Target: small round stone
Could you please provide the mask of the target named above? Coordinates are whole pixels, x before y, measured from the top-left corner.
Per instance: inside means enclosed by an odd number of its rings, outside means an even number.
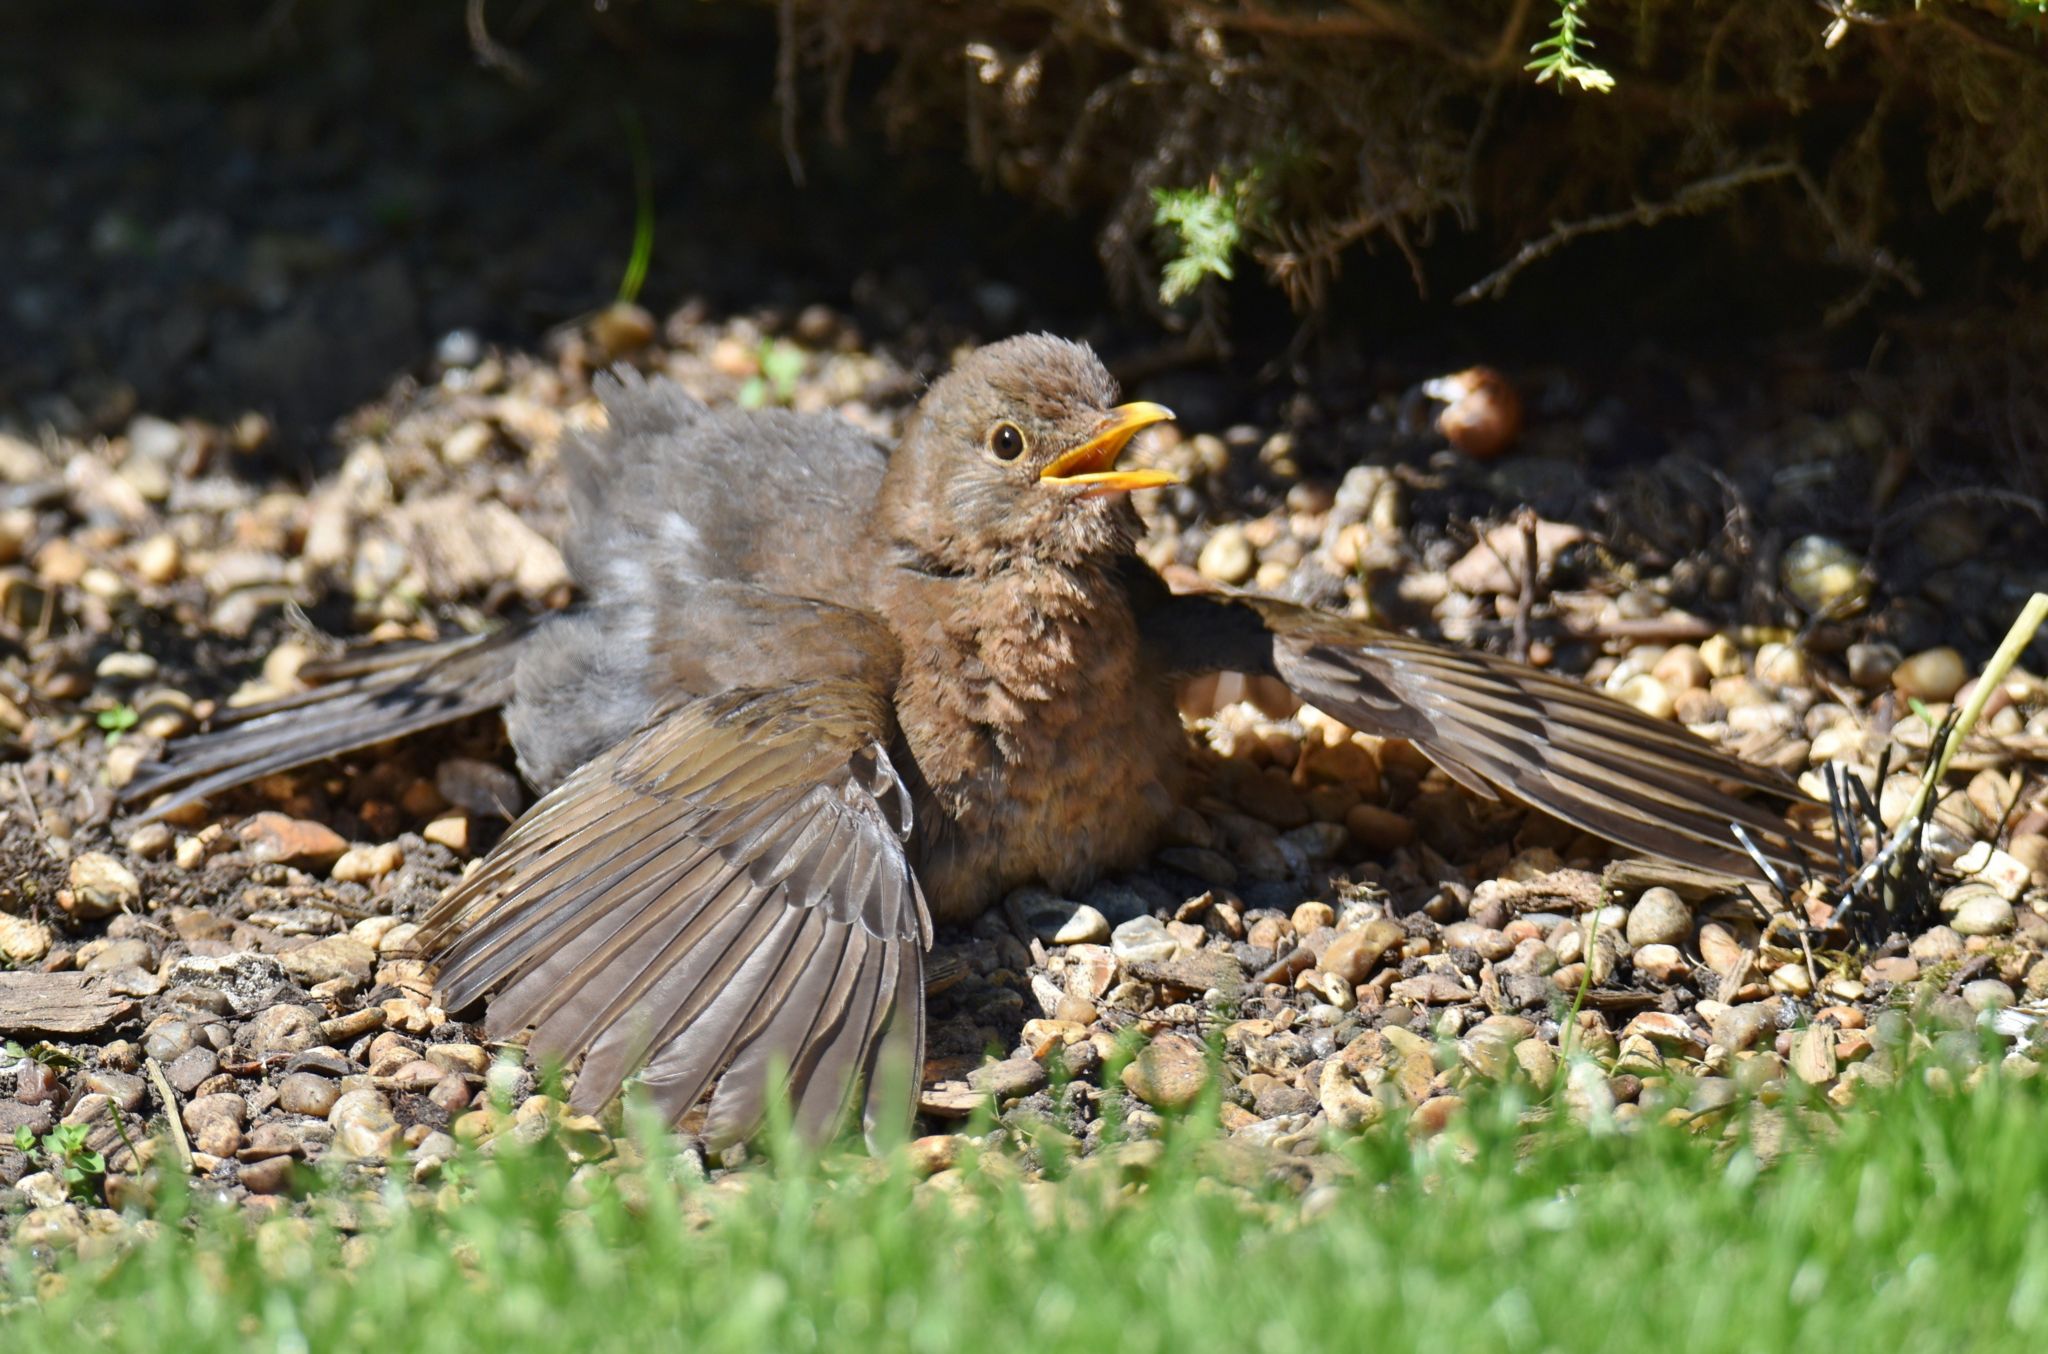
[[[311,1011],[295,1005],[277,1004],[260,1011],[246,1026],[242,1038],[250,1053],[259,1058],[299,1052],[310,1048],[319,1042],[318,1028],[321,1021]]]
[[[1902,654],[1896,646],[1885,643],[1858,643],[1849,646],[1845,655],[1850,681],[1858,687],[1867,690],[1882,688],[1891,682],[1893,674],[1902,661]]]
[[[352,846],[338,858],[331,870],[331,878],[339,882],[370,883],[397,869],[404,861],[402,848],[396,842],[367,846]]]
[[[1941,647],[1916,653],[1899,664],[1892,675],[1892,684],[1902,695],[1930,702],[1949,700],[1969,677],[1964,657],[1955,648]]]
[[[98,852],[85,853],[72,861],[69,871],[69,905],[64,908],[71,916],[83,920],[101,919],[132,908],[141,901],[141,883],[128,867],[110,855]]]
[[[1614,693],[1619,699],[1654,719],[1667,720],[1673,717],[1676,709],[1676,696],[1660,679],[1650,673],[1639,673],[1625,680]]]
[[[281,1079],[277,1086],[279,1107],[289,1113],[325,1118],[332,1110],[341,1093],[335,1081],[309,1072],[293,1072]]]
[[[1960,994],[1965,1002],[1975,1011],[1984,1012],[2002,1009],[2013,1004],[2014,995],[2010,986],[1997,978],[1986,978],[1969,982],[1962,987]]]
[[[1966,885],[1950,892],[1949,899],[1962,895],[1949,924],[1957,934],[1965,937],[2001,935],[2012,930],[2016,921],[2012,904],[1992,889],[1979,885]]]
[[[1197,569],[1206,579],[1231,585],[1240,584],[1253,574],[1257,562],[1256,555],[1242,527],[1231,523],[1218,528],[1204,545],[1198,557]]]
[[[1690,908],[1673,889],[1657,885],[1645,891],[1629,911],[1626,927],[1626,937],[1631,947],[1651,945],[1681,945],[1691,936],[1693,921]]]

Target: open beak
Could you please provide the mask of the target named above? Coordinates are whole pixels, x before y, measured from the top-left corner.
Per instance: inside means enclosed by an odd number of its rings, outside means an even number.
[[[1041,471],[1041,484],[1078,487],[1088,491],[1086,496],[1156,487],[1180,483],[1178,475],[1159,469],[1114,469],[1117,458],[1137,432],[1153,424],[1174,419],[1172,411],[1154,402],[1135,402],[1115,407],[1101,428],[1087,440],[1058,456]]]

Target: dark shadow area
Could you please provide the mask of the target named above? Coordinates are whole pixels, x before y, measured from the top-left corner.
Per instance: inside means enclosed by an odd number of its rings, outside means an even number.
[[[539,6],[511,33],[531,63],[525,80],[479,65],[458,6],[214,3],[172,9],[115,0],[83,6],[35,3],[18,12],[0,64],[0,158],[17,188],[0,201],[1,405],[62,428],[116,428],[136,406],[224,419],[252,407],[302,435],[379,392],[454,329],[524,343],[613,299],[635,229],[634,140],[641,139],[651,173],[656,235],[644,298],[657,314],[689,295],[723,308],[833,303],[885,331],[997,331],[1101,310],[1101,288],[1086,230],[1003,198],[942,152],[892,156],[877,135],[854,135],[844,149],[807,137],[801,188],[785,163],[772,96],[776,51],[772,18],[750,7],[693,5],[634,12],[629,30],[575,5]]]

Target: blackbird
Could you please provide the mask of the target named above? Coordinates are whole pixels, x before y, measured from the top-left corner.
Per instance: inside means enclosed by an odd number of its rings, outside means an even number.
[[[778,1087],[803,1133],[827,1136],[859,1098],[867,1127],[908,1124],[923,1058],[923,960],[934,922],[963,922],[1029,881],[1063,891],[1146,857],[1175,804],[1190,751],[1173,695],[1177,679],[1218,669],[1276,676],[1304,700],[1359,729],[1409,740],[1461,787],[1491,799],[1505,792],[1622,846],[1723,872],[1754,871],[1729,829],[1740,823],[1768,858],[1798,865],[1814,843],[1738,791],[1793,795],[1783,781],[1587,688],[1509,662],[1260,597],[1172,593],[1133,550],[1141,526],[1128,492],[1173,482],[1170,473],[1116,466],[1133,434],[1172,415],[1156,403],[1119,403],[1115,384],[1088,346],[1034,334],[979,348],[928,388],[893,451],[843,420],[778,411],[712,411],[669,382],[625,371],[598,380],[608,427],[565,447],[572,511],[565,552],[582,594],[571,609],[489,635],[365,653],[329,669],[327,685],[246,711],[179,745],[127,790],[158,813],[238,783],[488,710],[501,710],[521,771],[543,795],[428,917],[422,938],[439,963],[439,1001],[453,1011],[485,999],[491,1038],[529,1033],[531,1054],[581,1062],[573,1102],[595,1109],[636,1073],[661,1112],[680,1118],[713,1086],[703,1133],[718,1144],[749,1135]]]

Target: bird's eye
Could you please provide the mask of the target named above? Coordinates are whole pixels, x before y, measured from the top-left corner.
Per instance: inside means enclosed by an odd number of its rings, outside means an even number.
[[[991,452],[1000,460],[1013,461],[1024,452],[1026,444],[1023,433],[1013,423],[1003,422],[993,426],[988,435],[988,445]]]

